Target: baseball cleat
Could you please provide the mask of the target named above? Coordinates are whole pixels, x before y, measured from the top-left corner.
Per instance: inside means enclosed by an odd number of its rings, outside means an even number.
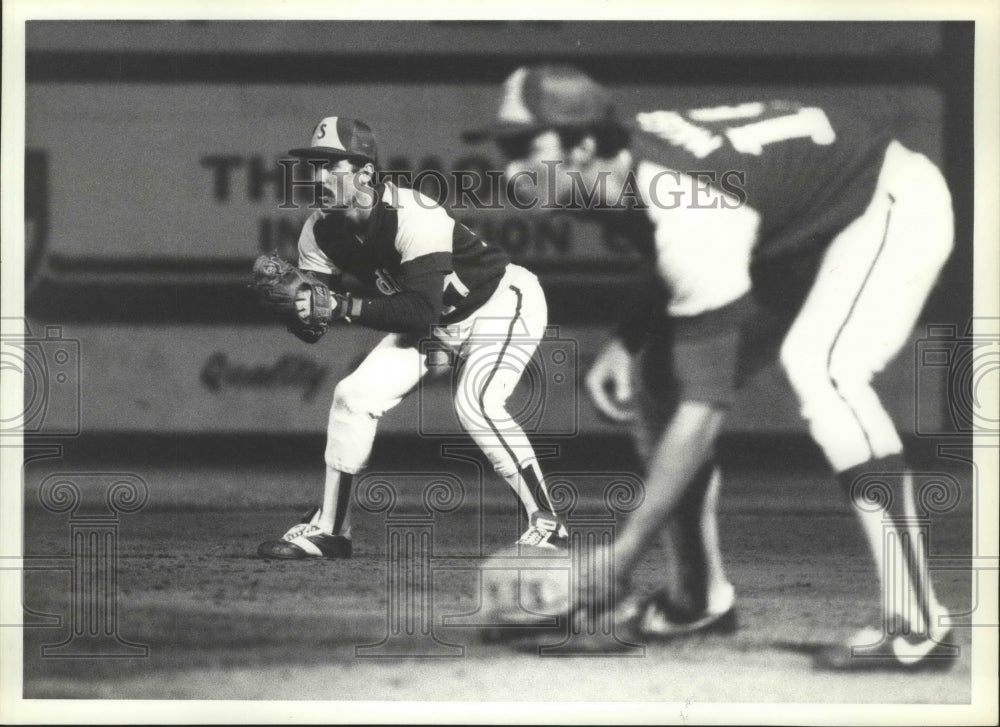
[[[538,511],[530,516],[528,529],[523,533],[515,544],[521,546],[529,546],[547,549],[564,549],[568,547],[568,532],[565,526],[559,518],[551,514]]]
[[[352,556],[352,540],[342,535],[333,535],[323,531],[313,523],[319,515],[319,508],[313,508],[304,517],[302,521],[291,528],[280,539],[263,542],[257,549],[257,555],[263,558],[274,559],[300,559],[315,558],[348,559]]]
[[[909,672],[948,671],[957,660],[959,648],[950,642],[951,629],[947,628],[937,635],[911,633],[904,635],[891,636],[876,628],[868,627],[859,632],[848,643],[824,647],[815,654],[813,667],[820,670],[848,672],[886,671]]]
[[[636,636],[659,640],[669,640],[697,634],[732,634],[739,628],[733,597],[728,598],[718,607],[699,614],[684,613],[670,602],[665,592],[659,590],[637,605],[633,605],[626,601],[618,612],[618,618],[625,617],[626,622]]]

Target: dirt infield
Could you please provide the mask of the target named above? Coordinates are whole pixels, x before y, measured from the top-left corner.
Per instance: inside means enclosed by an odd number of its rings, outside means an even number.
[[[55,560],[54,570],[30,569],[26,572],[24,603],[37,627],[25,628],[24,698],[551,701],[964,704],[970,701],[969,629],[954,631],[962,656],[951,672],[928,675],[833,675],[811,671],[808,652],[814,645],[834,641],[877,617],[878,589],[857,523],[834,486],[819,470],[727,470],[720,517],[727,566],[738,592],[740,630],[729,636],[704,636],[670,644],[649,644],[638,655],[550,657],[479,642],[471,628],[444,624],[445,616],[475,611],[479,599],[474,556],[509,544],[517,535],[514,500],[492,485],[482,507],[475,491],[454,512],[438,515],[433,525],[432,639],[408,641],[411,656],[383,657],[394,622],[387,595],[389,524],[384,515],[357,510],[354,529],[357,557],[342,562],[266,562],[252,556],[259,541],[287,529],[312,484],[291,485],[286,503],[225,511],[216,507],[177,507],[156,498],[156,484],[197,490],[214,479],[251,486],[268,472],[200,469],[147,471],[154,497],[144,509],[121,517],[117,529],[117,638],[149,649],[140,658],[59,658],[41,655],[43,646],[65,643],[87,615],[73,612],[75,588],[66,558],[72,546],[67,515],[31,505],[35,493],[27,492],[26,553],[40,564]],[[956,567],[933,572],[941,600],[954,612],[970,611],[970,497],[950,512],[935,517],[931,526],[931,554]],[[636,575],[638,583],[656,583],[659,550],[649,553]],[[395,525],[421,511],[416,500],[399,504]]]

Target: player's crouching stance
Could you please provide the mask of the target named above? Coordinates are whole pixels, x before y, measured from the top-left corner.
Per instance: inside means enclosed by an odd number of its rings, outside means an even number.
[[[376,144],[371,128],[356,120],[330,116],[317,123],[310,147],[291,150],[291,155],[311,161],[315,168],[322,206],[307,219],[298,241],[298,269],[273,257],[261,256],[254,267],[254,286],[260,300],[301,339],[314,344],[334,321],[346,321],[389,332],[350,375],[336,385],[327,431],[326,474],[322,504],[279,539],[261,543],[257,553],[264,558],[350,558],[352,553],[350,503],[353,480],[368,462],[379,418],[413,390],[429,370],[423,340],[432,339],[457,360],[456,413],[463,426],[518,496],[530,523],[518,543],[551,548],[564,544],[566,531],[555,512],[530,441],[504,407],[547,326],[547,305],[536,276],[511,262],[503,251],[480,238],[420,192],[374,181],[377,161]],[[339,290],[343,274],[351,276],[373,295],[359,297]]]
[[[950,642],[950,615],[935,595],[916,522],[914,478],[904,459],[902,442],[871,381],[902,348],[951,249],[953,230],[950,194],[941,173],[930,161],[850,113],[781,101],[641,113],[627,123],[615,117],[607,92],[576,69],[561,67],[520,68],[508,79],[498,121],[481,135],[501,139],[509,157],[508,176],[527,170],[537,175],[539,190],[552,190],[560,202],[570,198],[581,181],[603,206],[619,206],[630,184],[655,228],[656,268],[669,295],[664,310],[669,321],[651,336],[670,335],[662,349],[663,371],[673,371],[679,400],[650,450],[645,500],[613,545],[617,578],[627,577],[660,531],[673,529],[686,501],[702,492],[703,513],[714,511],[713,479],[704,477],[742,366],[748,334],[761,326],[760,305],[792,303],[793,276],[772,274],[804,259],[817,261],[805,296],[781,344],[780,359],[812,436],[853,505],[873,556],[882,591],[883,623],[819,654],[816,666],[839,670],[948,668],[957,650]],[[721,569],[713,517],[704,529],[690,528],[689,546],[699,555],[712,554],[696,584],[706,620],[731,608],[732,588]],[[614,340],[595,365],[593,391],[618,383],[629,356]],[[669,632],[663,597],[645,603],[663,617],[645,628],[645,636]],[[742,174],[742,200],[725,186],[726,173]],[[872,496],[865,483],[888,482],[885,496]]]

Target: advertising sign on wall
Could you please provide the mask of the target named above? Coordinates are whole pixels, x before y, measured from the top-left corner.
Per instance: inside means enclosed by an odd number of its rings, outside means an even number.
[[[49,83],[28,85],[26,138],[33,184],[45,186],[48,250],[66,260],[99,258],[192,261],[245,260],[276,249],[291,255],[311,201],[289,190],[290,183],[308,178],[308,165],[290,168],[286,150],[306,143],[317,120],[330,114],[364,118],[377,132],[381,165],[428,193],[453,201],[466,173],[488,182],[481,195],[467,197],[457,215],[505,247],[520,261],[563,260],[569,263],[620,260],[627,249],[612,225],[598,225],[579,215],[493,209],[502,166],[492,145],[467,145],[461,141],[462,130],[481,124],[495,113],[497,89],[491,85],[468,83],[382,83],[368,84],[228,84]],[[797,96],[819,103],[848,104],[891,114],[913,146],[939,158],[942,100],[935,89],[918,86],[883,87],[757,88],[631,86],[616,89],[626,115],[630,109],[682,108],[743,99]]]
[[[41,433],[70,436],[86,433],[270,433],[295,434],[324,433],[336,383],[355,368],[384,334],[354,326],[335,327],[318,344],[306,345],[277,326],[164,325],[148,326],[74,324],[54,327],[31,321],[29,345],[3,343],[4,364],[26,370],[26,427]],[[508,412],[535,436],[557,438],[622,431],[621,426],[601,419],[586,395],[582,380],[608,335],[605,326],[550,327],[508,403]],[[930,343],[915,339],[875,382],[902,431],[922,434],[940,431],[947,368],[927,365],[923,353]],[[790,390],[777,364],[771,363],[745,383],[727,423],[730,430],[740,432],[805,431]],[[413,433],[432,438],[463,436],[452,402],[453,370],[445,366],[428,375],[421,388],[384,416],[380,426],[383,431]],[[955,343],[932,341],[935,352]]]

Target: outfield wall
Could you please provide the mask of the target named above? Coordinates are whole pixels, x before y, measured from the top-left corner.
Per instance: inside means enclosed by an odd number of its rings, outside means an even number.
[[[305,209],[288,209],[280,161],[286,149],[305,143],[316,119],[333,114],[360,116],[376,128],[384,166],[411,173],[500,168],[494,148],[462,143],[460,131],[492,117],[501,80],[524,61],[558,60],[577,63],[611,87],[623,110],[713,105],[774,96],[863,108],[910,145],[939,162],[952,179],[960,178],[969,142],[960,81],[967,30],[954,24],[516,23],[80,23],[35,21],[29,24],[26,102],[26,246],[29,317],[34,335],[52,325],[79,344],[79,416],[83,432],[321,432],[333,385],[375,339],[375,334],[351,329],[309,348],[271,324],[246,296],[245,278],[255,254],[276,249],[291,257]],[[578,346],[576,381],[592,360],[623,299],[643,270],[629,233],[614,222],[565,214],[467,210],[459,216],[539,274],[550,303],[550,323]],[[783,376],[772,365],[751,382],[730,422],[735,431],[802,431]],[[967,317],[971,254],[968,188],[954,184],[959,225],[956,254],[924,321],[964,324]],[[929,384],[911,346],[880,380],[905,433],[917,410],[945,421],[942,383]],[[610,431],[576,389],[548,387],[546,407],[561,429],[593,434]],[[402,431],[424,416],[431,431],[450,427],[446,386],[434,383],[422,403],[415,398],[385,419],[385,429]],[[56,422],[60,398],[44,416]]]
[[[104,433],[157,434],[320,434],[324,431],[335,384],[352,370],[382,335],[359,327],[337,326],[317,345],[305,345],[276,325],[135,325],[82,323],[53,327],[32,323],[32,342],[22,357],[27,363],[26,407],[29,430],[68,435]],[[509,411],[531,432],[541,438],[558,440],[583,435],[621,433],[621,426],[602,420],[582,390],[582,378],[607,335],[601,326],[551,326],[509,403]],[[877,381],[903,436],[931,435],[951,429],[945,398],[949,381],[947,369],[923,365],[926,343],[914,339]],[[749,379],[728,420],[730,433],[805,433],[786,381],[773,364]],[[441,368],[428,375],[423,386],[385,416],[380,426],[387,433],[417,432],[432,439],[462,436],[452,403],[452,368]]]

